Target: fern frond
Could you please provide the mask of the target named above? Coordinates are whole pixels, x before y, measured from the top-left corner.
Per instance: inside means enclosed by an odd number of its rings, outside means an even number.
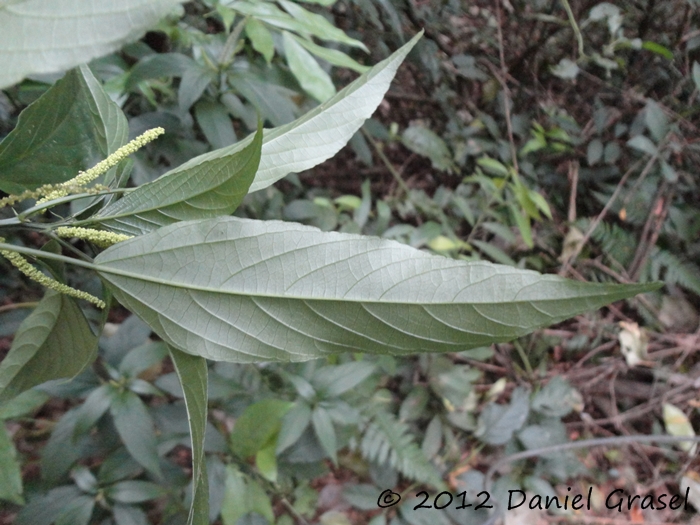
[[[691,262],[684,261],[674,254],[666,250],[657,247],[651,254],[649,263],[647,266],[650,280],[657,280],[662,279],[669,285],[679,285],[700,296],[700,268]]]
[[[436,468],[428,459],[412,437],[409,427],[392,414],[383,410],[373,410],[368,424],[364,432],[360,447],[363,457],[380,465],[389,465],[407,478],[438,488],[445,486]]]

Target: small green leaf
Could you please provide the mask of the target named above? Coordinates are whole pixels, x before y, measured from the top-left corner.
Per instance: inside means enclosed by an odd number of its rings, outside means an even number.
[[[231,450],[240,457],[245,458],[252,456],[267,446],[277,435],[281,427],[282,418],[292,406],[292,403],[274,399],[266,399],[248,406],[243,413],[236,421],[230,440]]]
[[[221,517],[224,525],[236,525],[241,518],[252,512],[259,514],[267,519],[270,523],[274,522],[274,514],[270,500],[264,490],[257,482],[241,473],[235,466],[229,465],[226,470],[225,496],[221,511]]]
[[[500,162],[494,159],[487,156],[483,156],[476,160],[477,164],[481,167],[487,172],[496,175],[504,177],[508,177],[510,172],[506,166]]]
[[[8,402],[4,403],[0,406],[0,420],[15,419],[25,416],[39,408],[49,399],[49,395],[37,389],[30,389],[15,397]]]
[[[313,54],[322,59],[335,66],[348,68],[362,74],[369,70],[370,67],[362,65],[341,51],[317,45],[310,40],[291,34],[292,38]]]
[[[133,506],[116,503],[112,508],[113,518],[117,525],[147,525],[149,524],[147,516],[140,508]]]
[[[8,501],[17,505],[23,505],[24,501],[22,494],[23,490],[22,485],[21,472],[16,449],[12,440],[5,428],[4,421],[0,420],[0,500]]]
[[[292,35],[286,31],[283,31],[283,38],[285,53],[287,62],[291,71],[305,92],[313,97],[320,102],[324,102],[330,98],[336,93],[335,88],[331,79],[309,52],[304,49]]]
[[[223,148],[234,144],[237,140],[233,125],[225,106],[219,103],[208,100],[201,100],[195,104],[194,111],[197,123],[213,149]]]
[[[323,367],[316,370],[311,381],[315,389],[323,396],[327,398],[335,397],[355,388],[374,372],[375,365],[366,361],[359,361],[339,365]]]
[[[109,408],[110,404],[116,395],[116,389],[110,384],[103,384],[92,391],[78,409],[78,415],[74,432],[74,438],[88,433],[95,424]]]
[[[674,57],[673,52],[666,47],[662,45],[655,42],[649,41],[644,41],[642,44],[642,48],[648,51],[652,52],[665,58],[668,60],[673,60]]]
[[[44,94],[22,112],[16,127],[0,144],[0,190],[10,193],[17,193],[43,185],[65,182],[102,160],[126,143],[128,132],[128,124],[122,111],[108,96],[87,67],[83,67],[70,71]],[[0,8],[0,51],[7,34],[1,30],[4,10]],[[114,168],[104,176],[106,180],[114,177],[118,168]]]
[[[259,165],[262,140],[262,128],[259,128],[250,144],[242,150],[223,156],[195,163],[191,162],[172,170],[151,183],[143,184],[119,200],[108,205],[92,218],[115,232],[133,235],[139,235],[161,226],[188,219],[212,217],[231,214],[235,211],[247,193]]]
[[[645,123],[655,141],[658,143],[664,139],[668,132],[668,120],[662,108],[653,100],[649,98],[645,110]]]
[[[270,31],[257,18],[251,17],[246,21],[245,28],[246,35],[250,40],[252,45],[255,50],[262,54],[268,64],[270,64],[275,52],[274,43]]]
[[[277,479],[276,445],[273,443],[256,452],[255,460],[256,466],[263,477],[274,483]]]
[[[450,173],[456,172],[456,167],[452,159],[452,156],[445,142],[436,134],[432,131],[422,126],[413,125],[407,128],[403,133],[401,139],[403,145],[413,152],[430,159],[433,168]]]
[[[9,399],[37,385],[53,379],[72,378],[94,361],[97,350],[97,337],[93,334],[81,309],[72,298],[52,290],[48,290],[33,313],[23,321],[18,330],[9,353],[0,364],[0,401]]]
[[[187,354],[169,346],[170,354],[183,390],[190,428],[193,469],[192,481],[193,491],[192,502],[188,518],[187,525],[207,525],[209,513],[209,492],[204,449],[204,441],[207,418],[208,367],[205,359]]]
[[[587,161],[589,166],[594,166],[599,163],[602,159],[604,150],[604,145],[600,139],[596,138],[591,141],[588,145],[587,150]]]
[[[148,481],[134,480],[126,480],[114,484],[107,488],[105,495],[110,499],[117,502],[126,504],[135,503],[139,503],[161,497],[166,493],[162,487],[154,483]]]
[[[528,392],[524,388],[518,387],[513,391],[510,404],[507,406],[494,403],[487,405],[480,415],[478,423],[478,427],[474,434],[477,437],[483,442],[494,445],[501,445],[507,443],[511,438],[514,432],[520,429],[525,422],[529,413]]]
[[[311,409],[307,403],[301,400],[296,402],[292,408],[282,417],[282,424],[279,433],[277,443],[276,453],[279,454],[297,442],[308,426],[311,420]]]
[[[628,146],[642,152],[654,156],[658,150],[655,144],[647,137],[643,135],[639,135],[634,137],[627,142]]]
[[[159,478],[162,478],[157,448],[157,443],[152,419],[145,405],[137,395],[128,390],[120,393],[112,402],[110,409],[116,429],[122,441],[129,452],[139,463]]]
[[[556,417],[560,418],[568,414],[573,410],[582,406],[582,398],[578,391],[572,387],[566,380],[556,375],[547,385],[534,396],[531,405],[533,410],[548,417]]]
[[[337,464],[337,442],[336,433],[331,419],[328,413],[324,408],[318,406],[312,410],[311,421],[316,435],[324,450],[336,466]]]

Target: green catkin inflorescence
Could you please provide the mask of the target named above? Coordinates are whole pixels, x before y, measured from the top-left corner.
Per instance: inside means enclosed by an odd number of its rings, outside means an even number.
[[[44,274],[27,261],[21,254],[8,250],[0,250],[0,254],[4,257],[23,274],[32,280],[48,288],[56,291],[76,298],[85,300],[95,305],[99,308],[106,308],[106,303],[100,299],[86,292],[75,289],[52,278]],[[5,239],[0,237],[0,242],[4,242]]]
[[[86,240],[102,248],[106,248],[115,244],[132,238],[132,236],[88,228],[74,227],[60,227],[55,230],[55,233],[60,237],[72,237]]]
[[[57,185],[47,192],[42,192],[43,196],[37,203],[41,203],[68,195],[76,188],[81,188],[92,181],[147,144],[159,136],[164,133],[164,129],[159,127],[147,131],[130,142],[123,146],[93,167],[84,172],[80,172],[76,177],[62,184]]]

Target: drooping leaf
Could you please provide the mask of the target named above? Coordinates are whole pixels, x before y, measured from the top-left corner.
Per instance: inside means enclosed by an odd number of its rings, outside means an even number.
[[[249,145],[245,148],[225,156],[221,156],[174,169],[152,182],[140,186],[120,199],[107,206],[92,218],[115,232],[136,235],[150,231],[161,226],[189,219],[213,217],[231,214],[240,204],[247,192],[259,165],[262,140],[262,129],[260,128]]]
[[[137,39],[182,0],[124,0],[117,3],[110,3],[97,0],[53,0],[49,3],[39,0],[0,2],[0,55],[3,65],[0,71],[0,88],[12,85],[28,75],[59,72],[119,49],[123,44]]]
[[[310,52],[322,59],[335,66],[348,68],[362,74],[369,70],[370,67],[362,65],[341,51],[318,45],[309,40],[290,34],[290,36]]]
[[[82,311],[73,298],[48,289],[46,294],[32,314],[23,321],[18,330],[9,353],[0,364],[0,401],[7,400],[37,385],[53,379],[72,378],[94,361],[97,350],[97,338],[92,332]]]
[[[192,461],[193,465],[192,484],[193,489],[192,502],[188,518],[187,525],[207,525],[209,514],[209,491],[204,450],[204,439],[207,417],[208,367],[205,359],[187,354],[171,347],[170,354],[183,390],[188,416],[192,446]]]
[[[263,189],[290,173],[309,169],[331,157],[345,145],[366,119],[370,117],[382,100],[400,64],[421,36],[422,31],[388,58],[376,65],[330,99],[294,121],[264,133],[260,166],[250,189],[251,193]],[[177,170],[184,170],[207,161],[230,155],[248,145],[253,140],[250,136],[230,147],[207,153],[189,161]]]
[[[52,184],[64,182],[77,175],[80,170],[88,169],[123,145],[128,138],[128,124],[123,112],[108,96],[87,67],[85,66],[70,71],[41,97],[22,112],[16,127],[0,144],[0,190],[10,193],[18,193],[26,189],[33,189],[43,184]],[[0,5],[0,43],[5,39],[1,24],[3,10]],[[118,166],[105,175],[107,179],[115,176]],[[30,1],[20,5],[36,4],[41,2]]]
[[[224,217],[214,219],[182,222],[112,246],[96,257],[96,268],[121,303],[146,321],[163,340],[186,352],[216,360],[240,362],[305,360],[348,351],[402,354],[425,352],[454,352],[514,339],[541,327],[627,297],[658,288],[660,284],[618,285],[584,283],[483,262],[468,263],[425,253],[396,242],[350,234],[328,233],[297,224]]]

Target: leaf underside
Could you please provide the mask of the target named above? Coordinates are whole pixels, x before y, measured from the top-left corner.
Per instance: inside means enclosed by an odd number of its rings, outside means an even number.
[[[423,252],[397,242],[349,234],[325,232],[299,224],[225,217],[178,223],[116,245],[101,253],[95,260],[99,273],[114,291],[115,297],[150,325],[167,342],[183,351],[216,360],[240,362],[309,360],[337,352],[358,351],[377,354],[410,354],[422,352],[455,352],[511,339],[614,301],[657,288],[658,284],[636,285],[590,284],[484,262],[467,263]]]

